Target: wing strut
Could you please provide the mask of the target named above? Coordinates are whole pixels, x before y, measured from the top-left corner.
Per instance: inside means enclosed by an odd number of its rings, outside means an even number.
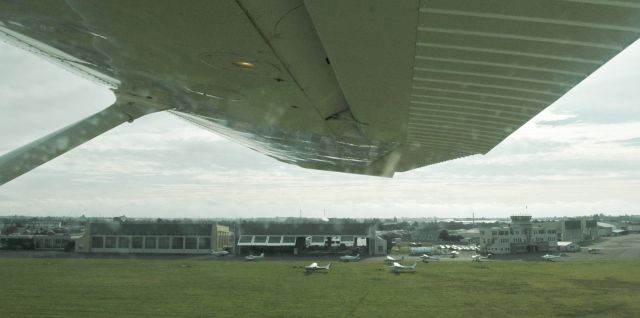
[[[131,122],[135,119],[159,110],[147,107],[143,108],[131,103],[127,105],[116,103],[97,113],[16,149],[0,156],[0,185],[4,184],[25,173],[84,143],[105,132],[127,121]]]

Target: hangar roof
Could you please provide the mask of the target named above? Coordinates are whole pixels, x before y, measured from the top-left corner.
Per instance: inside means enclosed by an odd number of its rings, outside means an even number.
[[[251,222],[244,222],[240,224],[240,234],[245,235],[299,235],[303,236],[308,235],[360,235],[367,236],[372,223],[273,223]]]
[[[187,235],[210,236],[212,231],[212,224],[193,224],[171,223],[123,223],[111,222],[109,223],[92,223],[90,227],[92,235]]]
[[[597,222],[597,225],[600,227],[604,227],[613,228],[611,229],[615,228],[615,226],[611,224],[602,222]]]

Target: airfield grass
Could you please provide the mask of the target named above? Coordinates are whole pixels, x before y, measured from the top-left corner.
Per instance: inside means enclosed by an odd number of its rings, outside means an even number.
[[[419,263],[416,273],[394,274],[377,262],[335,263],[332,272],[306,275],[301,268],[307,262],[266,261],[258,262],[224,261],[68,259],[24,259],[2,258],[0,262],[0,317],[366,317],[467,316],[518,317],[591,316],[637,317],[640,310],[640,261],[560,262],[518,262],[514,261]]]

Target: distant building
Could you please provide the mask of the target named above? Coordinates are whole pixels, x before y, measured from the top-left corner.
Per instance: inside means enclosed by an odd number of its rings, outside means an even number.
[[[437,228],[435,229],[420,229],[414,230],[411,234],[411,239],[412,241],[421,242],[430,242],[437,241],[440,233],[443,229]]]
[[[238,251],[243,254],[250,253],[266,252],[270,254],[302,254],[314,251],[319,252],[323,250],[327,251],[336,250],[360,250],[371,255],[387,253],[387,242],[376,235],[376,229],[373,224],[365,223],[278,223],[252,222],[243,222],[238,224],[237,229],[239,234],[237,243]]]
[[[39,250],[60,250],[72,248],[72,238],[67,234],[38,235],[24,234],[14,234],[10,235],[0,235],[0,247],[7,249],[25,249],[30,250],[34,249]]]
[[[629,234],[629,232],[628,230],[620,229],[614,229],[612,232],[612,236],[620,236]]]
[[[500,227],[481,227],[479,230],[479,238],[480,250],[485,253],[500,254],[538,252],[542,252],[552,250],[556,248],[557,236],[557,223],[533,223],[530,216],[512,216],[510,226]]]
[[[601,222],[597,222],[598,230],[598,235],[599,237],[603,237],[612,236],[613,231],[615,228],[615,226],[611,224]]]
[[[590,241],[595,240],[599,238],[597,220],[577,219],[571,219],[569,220],[564,220],[560,221],[561,239],[563,241],[578,242]]]
[[[576,252],[580,250],[580,246],[577,243],[573,242],[564,241],[561,241],[557,242],[557,251],[568,252]]]
[[[449,231],[450,236],[451,235],[458,235],[462,237],[463,239],[459,242],[463,243],[468,244],[480,244],[481,237],[480,232],[478,228],[473,228],[471,229],[453,230]]]
[[[636,233],[640,232],[640,222],[626,221],[621,224],[621,229],[626,230],[630,232],[636,232]]]
[[[165,223],[132,223],[111,222],[107,223],[95,223],[89,224],[84,234],[75,240],[75,251],[86,253],[119,253],[172,254],[207,254],[214,250],[227,250],[232,251],[234,247],[233,233],[229,231],[229,227],[215,224]]]

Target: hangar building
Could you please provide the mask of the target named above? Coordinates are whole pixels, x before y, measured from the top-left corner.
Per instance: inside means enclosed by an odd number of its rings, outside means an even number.
[[[611,236],[613,235],[613,231],[615,228],[615,226],[611,224],[602,222],[597,222],[597,226],[598,236],[601,237],[606,237]]]
[[[599,237],[598,229],[598,225],[596,220],[577,219],[572,219],[568,220],[562,220],[560,226],[561,224],[562,241],[579,242],[595,240]]]
[[[72,237],[67,234],[53,234],[49,235],[39,234],[29,234],[17,235],[11,234],[13,235],[0,235],[0,248],[13,249],[21,249],[52,250],[61,250],[69,248],[72,248]]]
[[[108,223],[93,223],[88,225],[84,234],[76,240],[75,247],[76,252],[93,253],[179,254],[207,254],[214,250],[226,249],[233,252],[233,235],[228,226],[213,224],[187,223],[132,223],[110,222]]]
[[[356,250],[362,254],[377,255],[387,254],[386,240],[376,236],[375,225],[368,223],[276,223],[252,222],[240,222],[237,227],[237,232],[239,233],[237,245],[239,253],[243,254],[265,252],[269,254],[304,254],[315,251],[336,252],[344,252]]]

